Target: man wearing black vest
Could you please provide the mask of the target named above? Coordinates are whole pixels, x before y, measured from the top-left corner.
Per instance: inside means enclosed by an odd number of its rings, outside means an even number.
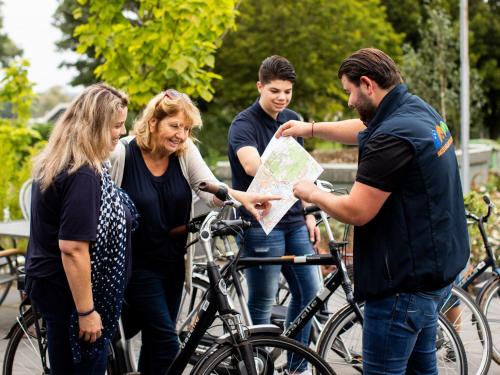
[[[438,307],[442,297],[447,294],[455,277],[465,266],[469,256],[468,238],[459,171],[450,131],[440,115],[428,104],[418,97],[409,93],[393,60],[381,50],[365,47],[342,61],[338,75],[349,98],[348,105],[359,113],[361,120],[349,120],[332,123],[290,121],[282,125],[276,136],[316,136],[359,146],[359,161],[356,179],[349,195],[336,196],[323,192],[310,182],[300,182],[294,188],[294,194],[302,200],[316,204],[336,219],[354,225],[354,273],[355,295],[358,301],[366,300],[363,330],[363,374],[437,374],[435,344]]]

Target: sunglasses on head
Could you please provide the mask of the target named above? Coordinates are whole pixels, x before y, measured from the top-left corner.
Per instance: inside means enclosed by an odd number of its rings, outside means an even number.
[[[157,104],[156,106],[158,106],[158,105],[165,97],[171,100],[175,100],[179,98],[182,98],[191,103],[191,101],[189,97],[185,94],[174,89],[167,89],[164,93],[164,94]]]

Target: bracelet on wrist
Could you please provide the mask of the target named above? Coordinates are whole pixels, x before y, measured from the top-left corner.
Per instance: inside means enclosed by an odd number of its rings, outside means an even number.
[[[95,311],[95,309],[93,306],[92,309],[88,310],[89,311],[79,312],[77,310],[77,313],[79,317],[83,317],[87,316],[91,314]]]
[[[314,126],[315,122],[314,119],[311,123],[311,138],[314,137]]]

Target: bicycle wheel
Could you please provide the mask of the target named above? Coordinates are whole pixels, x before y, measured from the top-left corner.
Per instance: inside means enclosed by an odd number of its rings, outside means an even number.
[[[294,340],[278,335],[262,335],[258,335],[252,336],[248,339],[253,348],[254,358],[258,375],[287,374],[297,374],[307,370],[312,374],[320,375],[335,374],[322,358],[316,353]],[[191,372],[192,375],[235,375],[245,373],[245,369],[241,367],[243,363],[237,347],[229,344],[225,344],[200,361]],[[298,359],[300,370],[292,370],[287,368],[287,354],[289,358]]]
[[[328,320],[318,341],[317,350],[318,354],[327,361],[330,366],[338,373],[345,374],[357,374],[362,373],[362,326],[354,311],[350,305],[346,305],[336,314]],[[436,342],[437,352],[437,363],[439,374],[467,374],[467,362],[464,349],[459,337],[450,324],[443,316],[438,321],[438,333]],[[445,355],[453,353],[455,357],[455,361],[449,361]],[[360,306],[363,312],[363,305]]]
[[[454,285],[450,295],[444,303],[441,312],[453,326],[455,330],[459,335],[464,347],[467,357],[468,373],[472,375],[482,375],[487,374],[490,366],[492,345],[492,337],[488,323],[483,313],[466,291]],[[452,355],[448,360],[453,360]]]
[[[496,277],[486,285],[484,291],[480,294],[478,303],[486,318],[492,334],[492,357],[496,363],[500,364],[500,278]]]
[[[19,375],[42,374],[50,374],[49,358],[47,352],[47,343],[45,323],[40,315],[38,315],[38,322],[40,329],[40,337],[38,337],[35,325],[35,314],[31,311],[26,314],[22,320],[23,325],[18,323],[12,333],[6,348],[3,365],[3,375]],[[106,375],[122,375],[116,366],[115,360],[112,351],[109,351]],[[46,362],[45,369],[42,360],[42,354]]]
[[[50,374],[48,368],[44,369],[42,362],[39,343],[35,327],[35,314],[31,312],[26,315],[22,321],[22,325],[18,323],[11,336],[6,349],[3,366],[3,375],[16,375],[39,374]],[[40,342],[42,345],[42,353],[47,360],[48,367],[48,356],[46,355],[47,343],[45,332],[45,325],[41,317],[38,315],[38,321],[40,325],[41,333]]]

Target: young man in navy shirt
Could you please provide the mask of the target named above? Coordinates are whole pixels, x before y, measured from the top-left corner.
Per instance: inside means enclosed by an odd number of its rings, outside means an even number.
[[[260,157],[280,125],[290,120],[299,120],[299,114],[287,108],[291,100],[296,75],[292,64],[283,57],[275,55],[267,58],[261,63],[257,85],[260,96],[257,101],[236,116],[231,125],[228,136],[228,155],[231,167],[233,188],[246,191],[253,179],[261,163]],[[317,267],[305,266],[265,266],[246,269],[249,292],[248,302],[250,314],[254,324],[265,324],[270,322],[271,309],[278,287],[280,271],[282,271],[289,285],[292,297],[288,310],[286,322],[288,324],[297,316],[319,289],[320,281]],[[299,200],[290,209],[269,235],[265,234],[259,223],[245,210],[241,210],[241,216],[252,222],[252,227],[246,231],[240,242],[243,246],[244,256],[257,256],[268,257],[286,255],[302,255],[315,253],[312,244],[319,240],[319,233],[313,216],[304,216],[302,212],[302,204]],[[296,338],[308,345],[310,332],[310,324],[308,324]],[[303,146],[303,139],[298,137],[298,142]],[[300,372],[306,370],[299,367]]]

